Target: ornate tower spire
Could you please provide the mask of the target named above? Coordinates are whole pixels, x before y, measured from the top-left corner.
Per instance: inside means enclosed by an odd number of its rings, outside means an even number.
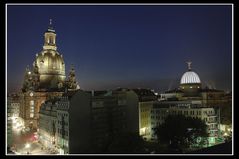
[[[188,71],[191,71],[191,66],[192,62],[190,61],[186,62],[188,65]]]
[[[52,25],[52,19],[49,20],[49,25],[47,30],[44,35],[44,44],[43,49],[46,50],[48,49],[55,50],[57,49],[56,44],[56,34],[54,29]]]
[[[68,78],[67,83],[67,87],[70,89],[79,89],[79,87],[76,80],[75,70],[73,65],[71,65],[71,66]]]
[[[48,31],[54,31],[55,32],[54,28],[53,30],[52,19],[49,19],[49,22]]]

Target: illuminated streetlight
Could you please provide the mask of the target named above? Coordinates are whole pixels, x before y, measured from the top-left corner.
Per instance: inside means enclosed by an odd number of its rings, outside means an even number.
[[[29,154],[30,146],[30,144],[28,142],[25,146],[26,149],[28,149],[27,154]]]
[[[25,146],[25,148],[30,148],[30,144],[28,142]]]
[[[228,136],[228,132],[227,134],[225,131],[224,136]]]

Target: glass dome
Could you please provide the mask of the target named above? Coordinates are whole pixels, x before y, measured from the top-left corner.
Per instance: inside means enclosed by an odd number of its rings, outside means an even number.
[[[201,83],[199,76],[194,72],[192,71],[187,71],[189,72],[185,72],[182,77],[181,80],[180,84],[184,84],[197,83]]]

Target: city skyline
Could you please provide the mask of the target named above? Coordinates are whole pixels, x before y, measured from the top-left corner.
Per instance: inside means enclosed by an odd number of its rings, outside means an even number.
[[[231,90],[232,80],[232,34],[232,24],[231,5],[225,6],[163,6],[159,5],[147,6],[138,5],[136,6],[91,6],[80,5],[68,6],[15,6],[9,5],[7,12],[7,54],[8,92],[14,88],[20,89],[23,82],[23,74],[27,65],[31,66],[36,53],[41,51],[43,44],[43,35],[49,24],[49,19],[53,19],[53,25],[57,35],[56,43],[59,51],[64,57],[66,64],[66,74],[67,76],[72,63],[75,67],[77,80],[81,88],[87,90],[96,89],[113,89],[119,87],[137,87],[154,89],[158,91],[164,91],[170,88],[178,87],[182,75],[187,69],[186,61],[192,60],[192,68],[199,76],[203,84],[209,84],[219,89]]]

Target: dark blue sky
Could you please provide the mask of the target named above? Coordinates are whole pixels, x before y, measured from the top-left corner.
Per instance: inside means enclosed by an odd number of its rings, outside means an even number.
[[[75,5],[73,6],[7,6],[7,56],[8,90],[21,87],[23,80],[23,75],[27,65],[31,66],[35,58],[35,54],[42,50],[43,42],[43,35],[47,28],[49,23],[49,19],[53,18],[53,25],[57,34],[57,41],[58,51],[63,55],[66,66],[67,75],[71,63],[75,66],[78,81],[82,89],[88,90],[95,89],[110,89],[118,87],[132,87],[149,88],[161,91],[178,86],[182,74],[187,70],[186,61],[191,60],[193,69],[200,77],[203,84],[209,84],[219,89],[231,90],[232,70],[232,17],[231,6],[167,6],[163,5],[143,6],[101,6],[80,6]]]

